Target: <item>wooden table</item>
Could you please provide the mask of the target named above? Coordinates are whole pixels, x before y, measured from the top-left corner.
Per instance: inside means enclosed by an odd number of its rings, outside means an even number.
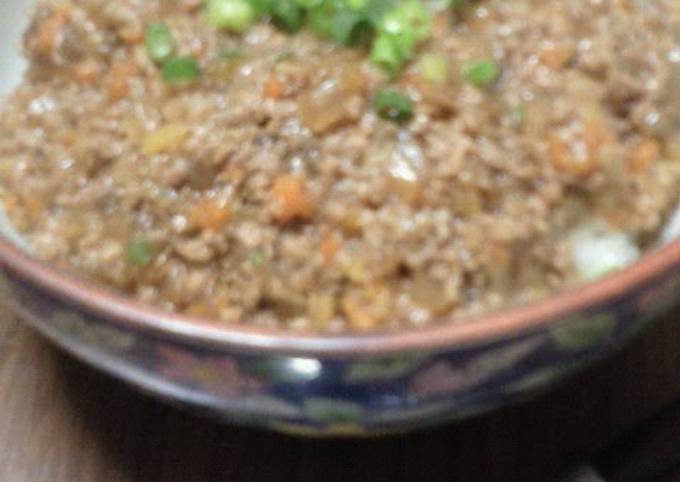
[[[418,480],[475,481],[548,481],[572,465],[586,461],[590,455],[669,402],[680,397],[680,345],[680,310],[658,322],[621,354],[528,403],[434,431],[384,439],[328,441],[304,440],[215,424],[141,396],[124,385],[86,367],[55,350],[2,309],[0,317],[0,482],[12,482],[243,481],[414,481]],[[668,481],[680,479],[670,475]]]

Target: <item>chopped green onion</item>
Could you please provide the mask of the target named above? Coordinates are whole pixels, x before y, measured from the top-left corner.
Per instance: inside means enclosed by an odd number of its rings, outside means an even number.
[[[216,26],[238,32],[243,32],[259,19],[269,20],[288,31],[296,31],[305,26],[320,35],[347,46],[364,45],[370,48],[372,61],[390,72],[396,73],[402,65],[411,60],[418,46],[430,36],[433,15],[447,8],[458,8],[465,0],[256,0],[205,0],[207,19]]]
[[[130,241],[127,247],[126,253],[129,262],[136,266],[146,266],[152,261],[154,254],[153,247],[147,242],[140,240]]]
[[[417,0],[404,0],[398,4],[383,17],[379,29],[390,34],[399,36],[409,42],[418,42],[426,38],[429,34],[431,23],[430,15],[421,1]]]
[[[373,24],[377,27],[380,23],[382,19],[394,5],[394,0],[368,0],[363,9],[363,11]]]
[[[171,32],[168,26],[163,22],[156,22],[148,25],[145,34],[145,47],[150,58],[156,62],[161,62],[167,59],[173,52],[174,48],[174,44]]]
[[[427,37],[431,23],[429,15],[424,6],[418,0],[406,0],[385,13],[378,24],[377,29],[379,33],[374,42],[371,57],[374,62],[392,72],[396,71],[407,61],[412,57],[415,47]]]
[[[467,65],[464,70],[465,77],[469,82],[477,87],[482,88],[487,87],[494,83],[498,78],[500,74],[500,70],[497,64],[492,60],[487,59],[474,62]]]
[[[337,9],[335,5],[327,1],[323,1],[320,5],[308,8],[306,15],[307,26],[313,31],[320,36],[325,37],[329,37],[331,19],[336,15]]]
[[[305,15],[304,8],[314,8],[318,6],[316,1],[284,0],[250,0],[258,16],[268,18],[285,30],[291,31],[297,31],[302,25]]]
[[[346,46],[362,44],[369,39],[373,32],[372,26],[366,17],[358,12],[346,11],[336,15],[330,20],[328,33],[329,37],[341,44]]]
[[[386,70],[394,73],[400,68],[403,62],[403,57],[397,46],[389,35],[381,34],[374,41],[370,56],[372,61]]]
[[[376,112],[381,118],[394,121],[398,123],[405,123],[413,117],[413,104],[410,98],[396,91],[388,89],[384,89],[377,93],[373,101],[373,107]]]
[[[418,70],[420,74],[424,79],[434,83],[441,84],[445,83],[449,76],[449,66],[446,58],[441,55],[435,54],[427,54],[422,56],[418,64]]]
[[[316,8],[320,6],[324,3],[325,3],[325,0],[297,0],[297,3],[302,7],[307,9],[311,9]],[[349,4],[349,0],[348,0],[348,4]]]
[[[276,24],[277,24],[287,31],[292,32],[299,30],[302,26],[303,18],[303,13],[302,9],[295,0],[277,0],[272,16]]]
[[[182,56],[168,59],[164,64],[161,70],[161,74],[164,81],[169,84],[179,86],[186,85],[196,80],[200,75],[200,70],[196,61],[192,56]]]
[[[246,31],[256,20],[256,12],[252,4],[247,0],[207,0],[207,15],[208,21],[217,27],[230,30],[239,33]]]
[[[466,2],[466,0],[430,0],[427,2],[429,10],[435,12],[439,12],[444,10],[448,8],[454,9],[458,9],[462,7]]]
[[[345,2],[348,8],[348,9],[356,11],[363,11],[367,8],[368,4],[373,3],[369,0],[346,0]]]

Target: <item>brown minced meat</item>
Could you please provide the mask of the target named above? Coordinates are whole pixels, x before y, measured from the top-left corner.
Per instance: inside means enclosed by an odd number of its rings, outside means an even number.
[[[492,0],[475,2],[461,14],[436,17],[432,37],[420,50],[445,58],[454,72],[444,86],[421,78],[415,61],[395,80],[370,63],[363,51],[335,46],[310,33],[287,34],[263,22],[239,37],[206,24],[200,0],[41,0],[23,43],[30,65],[23,84],[7,99],[0,121],[0,195],[10,219],[40,257],[169,310],[234,323],[328,331],[394,329],[465,318],[548,295],[580,280],[570,256],[569,233],[587,219],[600,219],[645,247],[677,204],[680,193],[680,6],[678,0]],[[200,79],[184,87],[168,85],[144,48],[145,26],[160,19],[168,23],[179,54],[194,57],[201,68]],[[378,117],[370,102],[377,91],[388,85],[408,94],[415,104],[412,121],[401,125]],[[457,72],[474,59],[492,59],[502,73],[493,85],[478,88]]]

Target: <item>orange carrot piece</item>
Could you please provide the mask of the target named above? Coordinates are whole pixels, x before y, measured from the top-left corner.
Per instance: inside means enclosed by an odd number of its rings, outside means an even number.
[[[322,239],[320,246],[320,251],[326,263],[330,263],[335,257],[340,248],[340,244],[338,240],[334,237],[332,235],[328,235]]]
[[[216,199],[205,199],[196,204],[191,210],[189,217],[190,224],[197,227],[205,230],[220,231],[229,221],[231,213],[231,208],[229,204]]]
[[[314,211],[314,207],[311,199],[306,191],[305,183],[302,177],[290,174],[286,174],[278,177],[275,182],[272,189],[272,193],[274,204],[274,217],[278,222],[287,223],[296,219],[308,219],[312,217]]]
[[[71,17],[68,11],[63,9],[57,11],[42,23],[40,25],[37,31],[36,37],[37,39],[37,48],[40,53],[44,55],[49,55],[56,46],[56,43],[61,30]]]
[[[129,94],[129,80],[137,71],[137,67],[133,60],[126,60],[113,64],[107,76],[106,83],[108,96],[112,100],[119,100],[125,97]]]
[[[263,84],[262,93],[264,97],[267,97],[272,99],[277,100],[281,99],[284,95],[284,86],[279,80],[272,76],[271,75]]]

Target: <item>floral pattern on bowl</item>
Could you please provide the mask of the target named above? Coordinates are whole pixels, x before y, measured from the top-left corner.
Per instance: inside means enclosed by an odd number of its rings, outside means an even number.
[[[438,424],[495,408],[525,397],[605,355],[638,331],[662,309],[667,309],[680,293],[680,271],[672,268],[634,291],[579,312],[512,336],[443,350],[417,351],[347,357],[271,353],[205,346],[123,327],[65,301],[25,281],[8,270],[1,277],[0,289],[14,311],[52,340],[85,361],[162,398],[185,405],[232,422],[303,435],[372,435],[396,432]]]

